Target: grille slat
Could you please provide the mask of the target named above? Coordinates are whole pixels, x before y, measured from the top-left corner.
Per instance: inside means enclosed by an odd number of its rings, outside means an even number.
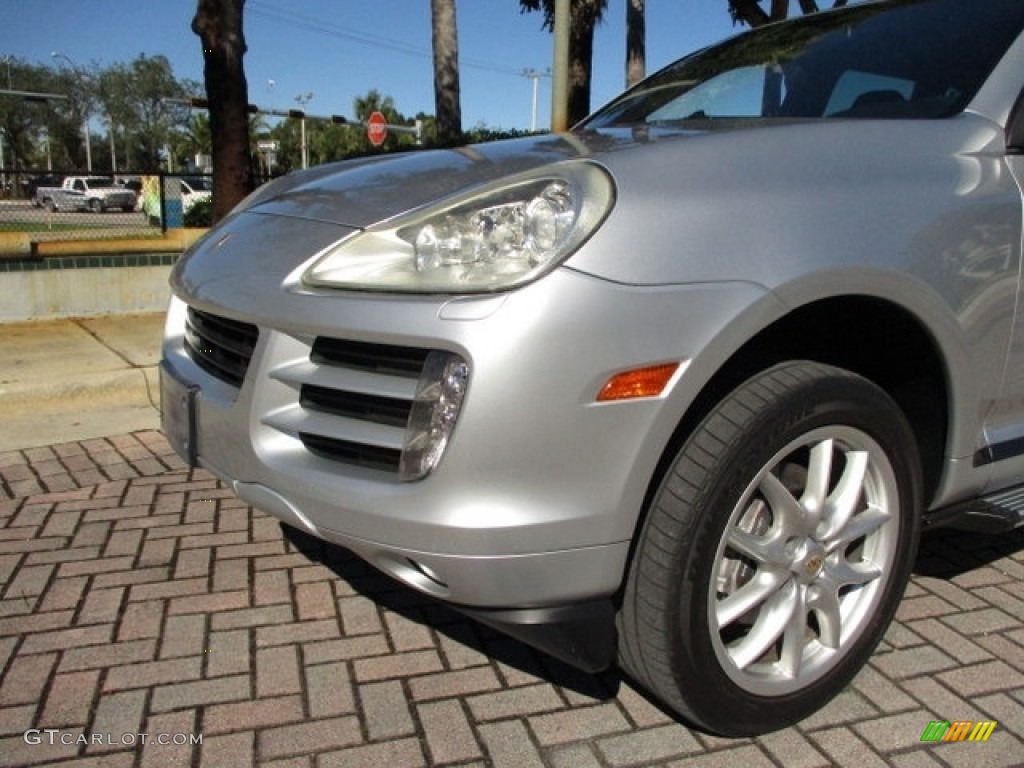
[[[425,349],[356,342],[321,337],[315,341],[310,359],[315,363],[375,372],[385,375],[395,375],[415,378],[419,376],[429,352]]]
[[[187,316],[185,332],[185,349],[190,358],[206,372],[236,387],[241,386],[258,339],[258,328],[253,325],[213,315],[190,307]]]
[[[302,386],[301,403],[303,407],[349,418],[400,427],[406,426],[411,408],[411,402],[388,397],[335,390],[309,384]]]
[[[347,464],[397,473],[400,467],[401,451],[307,433],[300,433],[299,436],[307,450],[321,457]]]

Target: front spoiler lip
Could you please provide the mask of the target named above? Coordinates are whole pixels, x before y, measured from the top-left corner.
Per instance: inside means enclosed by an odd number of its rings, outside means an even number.
[[[491,627],[584,672],[596,673],[611,667],[616,661],[618,638],[615,620],[616,609],[613,595],[535,607],[491,608],[465,605],[445,599],[430,578],[411,561],[396,557],[390,560],[392,567],[388,567],[388,561],[367,557],[365,552],[354,551],[357,555],[378,569],[431,598],[440,600],[454,610]],[[281,522],[286,531],[289,526],[326,542],[327,546],[342,546],[330,532],[319,529],[294,505],[278,494],[256,483],[243,483],[225,478],[239,497],[263,509],[272,504],[272,508],[266,510]],[[217,475],[216,468],[201,460],[202,465]],[[381,547],[367,543],[372,550]]]
[[[618,636],[615,618],[617,609],[611,597],[541,608],[523,609],[483,610],[454,605],[450,606],[461,613],[496,629],[534,648],[541,650],[573,667],[589,673],[601,672],[614,664],[617,658]]]

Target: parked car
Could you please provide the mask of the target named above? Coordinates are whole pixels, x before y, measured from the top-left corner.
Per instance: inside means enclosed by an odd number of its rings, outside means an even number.
[[[34,199],[37,206],[45,207],[52,211],[67,210],[100,213],[112,208],[117,208],[125,212],[135,211],[136,202],[136,193],[116,183],[112,177],[94,176],[70,176],[65,178],[59,187],[40,186],[36,189]]]
[[[161,224],[163,208],[169,200],[180,200],[180,212],[182,216],[189,213],[198,203],[209,202],[212,198],[212,181],[210,177],[189,175],[191,176],[180,176],[150,177],[151,181],[149,192],[143,190],[141,207],[147,214],[150,221],[155,224]],[[160,195],[164,197],[163,203]]]
[[[204,176],[184,176],[177,179],[180,185],[183,213],[188,213],[196,203],[210,200],[212,195],[212,178]]]
[[[35,194],[40,187],[53,187],[60,186],[63,180],[63,176],[45,175],[33,177],[22,183],[23,196],[31,202],[34,207],[40,207],[41,203]]]
[[[588,671],[617,664],[665,705],[699,727],[727,735],[760,734],[809,716],[847,685],[877,647],[902,597],[923,528],[953,524],[996,532],[1021,525],[1024,482],[1024,291],[1021,272],[1024,165],[1024,4],[1016,0],[894,0],[864,3],[750,31],[676,62],[610,103],[567,134],[373,158],[316,168],[275,181],[248,199],[176,264],[161,364],[164,430],[180,455],[222,478],[242,499],[303,531],[344,546],[397,580]]]
[[[120,186],[132,192],[135,198],[135,202],[133,210],[138,211],[143,211],[143,180],[139,177],[122,178],[119,182]]]

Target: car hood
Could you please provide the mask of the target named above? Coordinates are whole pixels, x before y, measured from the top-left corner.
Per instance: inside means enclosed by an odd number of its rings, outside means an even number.
[[[215,280],[236,280],[240,261],[244,261],[255,283],[280,286],[307,260],[358,230],[515,174],[567,162],[592,161],[607,169],[616,186],[616,203],[605,222],[564,266],[623,284],[658,285],[738,279],[770,287],[786,280],[786,264],[798,272],[800,255],[836,253],[836,242],[856,242],[883,261],[934,224],[935,212],[946,210],[968,191],[1001,186],[1000,162],[1005,148],[1001,127],[979,116],[964,114],[955,119],[917,121],[723,121],[704,128],[629,127],[540,136],[488,144],[345,161],[292,174],[261,188],[177,264],[175,285],[197,297],[199,286]],[[753,231],[758,232],[756,252],[750,245]]]
[[[245,207],[246,212],[285,216],[362,228],[483,184],[535,168],[575,159],[595,156],[634,144],[638,141],[630,132],[547,135],[441,150],[413,152],[331,164],[287,176],[258,191]]]

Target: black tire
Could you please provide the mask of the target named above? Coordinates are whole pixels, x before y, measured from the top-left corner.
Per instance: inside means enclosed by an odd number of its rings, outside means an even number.
[[[105,210],[105,206],[102,200],[98,199],[91,199],[88,204],[89,210],[94,213],[103,213]]]
[[[721,735],[746,736],[777,730],[807,717],[840,692],[865,663],[884,634],[901,599],[915,557],[920,528],[921,480],[915,440],[902,412],[887,394],[865,379],[840,369],[801,361],[779,365],[753,377],[721,401],[686,440],[667,471],[647,510],[627,577],[619,619],[620,666],[640,684],[693,724]],[[835,491],[841,485],[852,492],[841,498]]]
[[[57,212],[59,209],[57,204],[55,200],[51,199],[44,200],[45,207],[51,212]]]

